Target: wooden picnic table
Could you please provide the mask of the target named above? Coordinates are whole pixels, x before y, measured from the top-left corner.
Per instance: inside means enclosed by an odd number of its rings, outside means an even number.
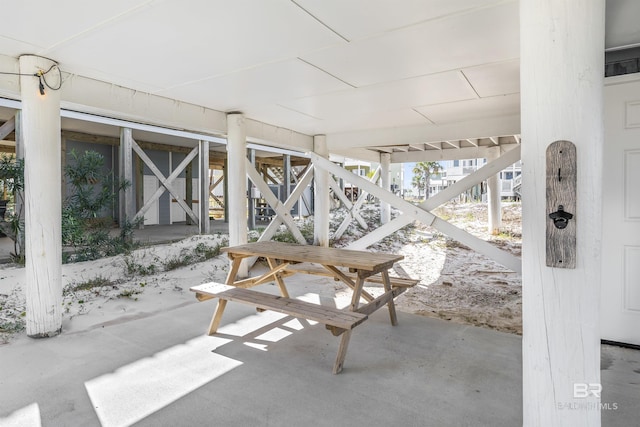
[[[233,261],[225,283],[208,283],[190,288],[199,300],[218,298],[219,300],[208,330],[209,335],[214,334],[218,329],[227,301],[237,301],[253,305],[260,309],[267,309],[323,323],[336,335],[342,335],[333,371],[334,375],[341,372],[353,328],[366,320],[370,314],[387,304],[392,325],[397,325],[397,318],[393,299],[415,284],[417,280],[389,277],[389,271],[394,263],[403,259],[402,255],[369,252],[267,241],[246,244],[222,249]],[[319,274],[332,277],[345,283],[353,292],[350,305],[342,309],[310,303],[290,298],[284,280],[288,276],[301,273],[306,274]],[[259,276],[246,279],[237,279],[237,274],[243,259],[251,257],[264,257],[269,265],[269,271]],[[279,287],[281,296],[263,293],[249,288],[274,280]],[[374,297],[363,289],[365,282],[383,283],[384,292],[380,296]],[[360,304],[361,299],[365,299],[365,305]]]

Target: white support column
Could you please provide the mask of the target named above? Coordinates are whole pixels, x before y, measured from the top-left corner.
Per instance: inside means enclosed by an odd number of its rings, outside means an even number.
[[[388,153],[380,153],[381,179],[381,187],[386,190],[390,192],[390,161],[391,155]],[[389,222],[391,218],[391,206],[386,202],[380,199],[380,207],[381,223],[385,224]]]
[[[248,226],[249,230],[256,230],[256,199],[254,199],[253,194],[255,186],[249,178],[247,179],[248,199]],[[254,169],[255,168],[256,162],[256,156],[255,149],[248,149],[248,155],[249,161]]]
[[[488,222],[489,234],[498,234],[502,224],[501,219],[501,182],[499,173],[487,179],[487,186]],[[500,146],[492,147],[487,150],[487,160],[490,162],[500,157]]]
[[[314,207],[314,245],[329,247],[329,215],[330,211],[329,188],[329,175],[327,171],[320,168],[314,168],[314,177],[315,189],[314,196],[315,200]],[[325,135],[316,135],[314,138],[314,151],[318,156],[328,159],[329,155]]]
[[[121,128],[119,152],[119,173],[120,181],[129,183],[130,184],[120,191],[119,204],[119,223],[120,227],[124,226],[126,220],[132,221],[135,214],[134,209],[133,188],[133,153],[132,149],[133,139],[131,128]]]
[[[283,201],[288,199],[291,192],[290,183],[291,185],[291,156],[287,154],[283,154],[283,188],[282,199]]]
[[[601,201],[603,134],[603,80],[605,0],[556,2],[552,1],[522,0],[520,4],[521,70],[523,237],[523,420],[524,426],[601,426],[600,399],[593,392],[582,398],[584,388],[598,389],[587,384],[600,384],[600,353],[599,308],[601,265],[600,247],[602,226]],[[549,220],[546,205],[546,175],[545,154],[547,146],[557,140],[569,140],[577,146],[577,206],[574,214],[577,230],[577,256],[575,269],[546,267],[546,227]]]
[[[24,159],[24,139],[22,135],[23,130],[22,121],[22,113],[19,109],[15,114],[15,129],[14,127],[16,147],[15,150],[17,159]],[[24,221],[24,205],[25,201],[24,196],[24,190],[22,193],[22,197],[16,197],[14,211],[21,214],[21,220]],[[25,255],[25,238],[24,227],[21,234],[20,232],[16,237],[18,250],[17,254]],[[62,172],[62,163],[61,165],[61,174]]]
[[[60,112],[60,92],[45,86],[43,96],[40,91],[38,78],[31,76],[35,73],[48,71],[55,62],[48,59],[30,55],[24,55],[19,58],[21,76],[20,80],[22,104],[21,125],[21,132],[25,162],[25,206],[26,264],[25,268],[26,280],[26,334],[31,337],[51,337],[60,333],[62,325],[61,232],[61,137]],[[46,75],[46,82],[52,87],[59,87],[58,73],[52,72]]]
[[[210,221],[209,216],[210,202],[209,179],[209,141],[199,140],[199,169],[198,173],[199,191],[199,228],[200,234],[210,234]]]
[[[238,113],[227,114],[227,157],[228,195],[229,195],[227,203],[229,215],[229,242],[230,246],[238,245],[247,243],[247,184],[246,161],[246,137],[245,120],[243,115]],[[243,262],[238,273],[239,277],[248,277],[248,272],[247,262]]]

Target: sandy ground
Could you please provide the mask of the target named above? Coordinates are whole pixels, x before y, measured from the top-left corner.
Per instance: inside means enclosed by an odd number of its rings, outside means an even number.
[[[426,243],[416,243],[403,246],[401,250],[407,260],[405,268],[410,277],[420,278],[420,284],[400,297],[397,306],[405,311],[513,333],[522,334],[522,306],[521,275],[507,269],[501,265],[457,242],[438,235]],[[521,257],[520,206],[509,205],[503,210],[504,222],[504,231],[496,236],[490,236],[487,230],[486,211],[482,205],[460,207],[459,216],[452,222],[470,233],[489,241],[502,249]]]
[[[396,276],[420,279],[419,284],[399,297],[396,303],[399,310],[518,334],[522,333],[521,275],[511,271],[488,258],[447,237],[430,227],[425,227],[418,223],[404,229],[370,248],[370,250],[403,254],[406,258],[395,266]],[[503,203],[502,213],[503,223],[500,234],[493,236],[488,233],[486,204],[468,204],[448,203],[435,211],[438,216],[456,225],[460,228],[517,256],[521,257],[521,203]],[[345,242],[336,242],[341,245],[365,233],[355,227],[350,230],[355,235],[347,237]],[[367,222],[375,224],[378,219],[377,211],[369,211],[370,216],[365,216]]]
[[[216,247],[226,244],[226,235],[219,235],[193,236],[176,243],[141,248],[129,254],[92,261],[63,265],[63,329],[67,332],[91,329],[128,318],[140,317],[193,302],[194,298],[188,287],[211,281],[224,281],[229,263],[223,254],[203,261],[204,255],[211,256]],[[416,224],[403,229],[373,246],[369,250],[404,254],[405,259],[394,267],[395,275],[420,279],[419,284],[398,298],[396,307],[403,311],[521,334],[521,276],[433,230]],[[446,205],[436,213],[469,232],[519,256],[521,248],[520,221],[520,204],[508,203],[503,206],[504,232],[496,236],[487,235],[486,206],[482,204]],[[0,345],[24,337],[25,303],[24,296],[25,268],[6,264],[0,267]],[[354,221],[345,235],[334,243],[343,247],[365,233]],[[371,230],[379,224],[378,208],[365,205],[363,215]],[[335,231],[345,213],[335,210],[330,228]],[[338,294],[349,291],[338,283],[333,282]],[[381,289],[372,286],[369,291],[374,294]]]

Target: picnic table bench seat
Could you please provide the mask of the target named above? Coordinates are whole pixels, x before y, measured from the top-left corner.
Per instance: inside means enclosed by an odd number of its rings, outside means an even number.
[[[320,265],[306,262],[289,264],[284,271],[286,273],[293,274],[297,273],[306,274],[321,275],[330,277],[334,277],[334,274]],[[420,280],[389,276],[391,286],[399,288],[402,287],[406,288],[415,286]],[[378,274],[367,277],[365,281],[370,283],[383,284],[383,280],[380,274]],[[351,272],[346,269],[340,269],[345,275],[353,280],[357,277],[356,273]]]
[[[216,297],[224,300],[240,302],[254,306],[260,309],[270,310],[301,318],[312,320],[330,326],[346,330],[350,330],[366,320],[368,316],[362,313],[346,311],[331,307],[307,302],[296,299],[279,296],[253,290],[236,287],[213,282],[189,288],[192,292],[196,292],[196,296],[200,301]]]

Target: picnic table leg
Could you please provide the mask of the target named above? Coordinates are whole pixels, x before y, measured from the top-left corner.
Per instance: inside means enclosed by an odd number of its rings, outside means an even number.
[[[217,306],[210,324],[208,331],[208,335],[212,335],[216,333],[221,321],[222,315],[226,306],[227,300],[219,299]]]
[[[398,322],[395,308],[394,299],[392,298],[388,301],[388,306],[391,323],[393,326],[397,326]],[[386,293],[392,291],[389,275],[387,270],[383,270],[382,273],[383,285]]]
[[[360,299],[362,295],[365,281],[365,277],[358,273],[353,291],[352,299],[350,306],[350,311],[356,311],[358,308]]]
[[[288,291],[282,278],[280,273],[277,273],[273,276],[275,276],[276,282],[278,285],[282,296],[286,298],[290,298],[289,297]],[[269,266],[272,270],[278,266],[278,264],[276,260],[271,258],[267,258],[267,261]]]
[[[334,375],[342,371],[352,330],[346,330],[342,335],[336,359],[333,370]],[[365,281],[365,277],[358,273],[356,281],[353,291],[352,300],[349,309],[351,311],[355,311],[357,310],[362,293]]]
[[[342,335],[338,351],[333,370],[333,374],[338,374],[342,371],[345,358],[349,342],[351,336],[352,330],[346,330]]]
[[[208,329],[207,334],[212,335],[216,333],[221,321],[222,316],[224,312],[226,306],[227,300],[219,299],[218,303]],[[239,257],[233,259],[233,261],[225,282],[228,285],[233,285],[241,264],[243,258]]]

